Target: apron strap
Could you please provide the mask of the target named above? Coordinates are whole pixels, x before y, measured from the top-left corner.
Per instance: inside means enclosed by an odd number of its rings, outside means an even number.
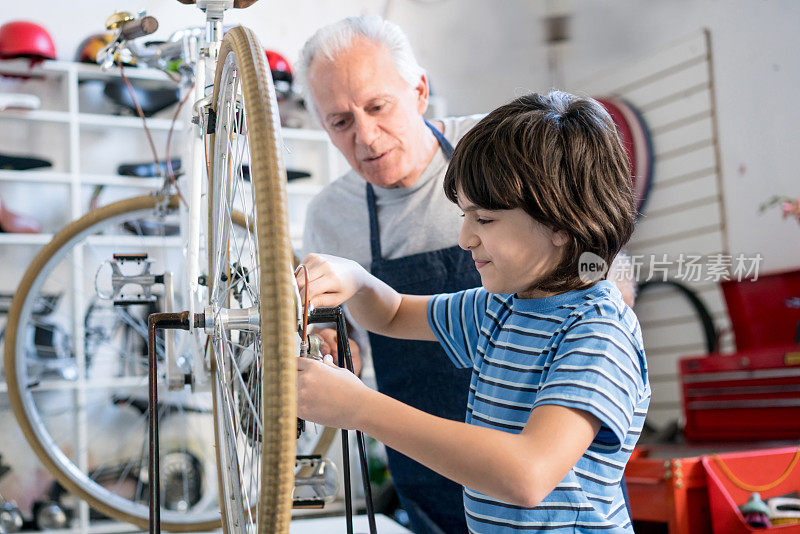
[[[370,242],[372,261],[373,263],[382,260],[380,237],[378,222],[375,192],[372,184],[366,183],[366,195],[370,229]],[[439,130],[434,127],[427,119],[424,119],[425,125],[430,129],[437,141],[447,161],[451,160],[454,150],[452,145]]]
[[[375,193],[372,184],[368,183],[366,185],[366,194],[369,220],[370,234],[370,242],[372,261],[373,264],[381,260],[381,247],[378,223]]]
[[[437,140],[444,155],[446,160],[449,162],[452,158],[454,152],[454,148],[444,135],[426,119],[424,119],[426,126],[430,129],[434,136]]]

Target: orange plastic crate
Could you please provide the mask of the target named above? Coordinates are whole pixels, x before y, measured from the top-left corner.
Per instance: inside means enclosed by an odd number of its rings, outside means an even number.
[[[636,448],[627,465],[625,472],[625,479],[628,491],[632,520],[666,524],[669,534],[711,534],[706,476],[699,456],[682,454],[679,450],[671,451],[672,447],[659,447],[644,446]]]
[[[800,490],[800,461],[790,469],[798,447],[783,448],[721,454],[712,456],[703,456],[702,461],[707,477],[708,496],[711,515],[712,529],[715,534],[744,534],[766,532],[773,532],[783,534],[800,534],[800,524],[774,526],[769,529],[756,529],[748,526],[738,508],[747,501],[756,486],[774,486],[759,492],[764,501],[772,497],[788,494]],[[732,475],[726,474],[721,466],[720,461]],[[774,485],[782,476],[786,477],[779,483]],[[748,490],[739,486],[751,486]]]

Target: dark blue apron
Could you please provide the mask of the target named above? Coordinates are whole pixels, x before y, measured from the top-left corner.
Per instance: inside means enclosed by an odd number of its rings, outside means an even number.
[[[437,342],[398,340],[370,333],[372,356],[379,391],[412,406],[434,415],[463,422],[465,418],[471,369],[456,369]],[[370,225],[370,237],[372,260],[370,272],[400,293],[422,295],[454,292],[480,285],[480,278],[470,254],[457,246],[388,260],[382,258],[375,194],[372,184],[367,184],[366,191]],[[419,534],[436,533],[467,533],[463,502],[462,487],[392,449],[387,448],[389,468],[403,508],[408,512],[412,530]],[[448,161],[452,156],[454,148],[439,131],[426,121]]]

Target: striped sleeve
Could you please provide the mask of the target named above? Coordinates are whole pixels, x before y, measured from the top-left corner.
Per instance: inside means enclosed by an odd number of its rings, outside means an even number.
[[[594,441],[600,441],[616,450],[624,444],[634,418],[634,411],[645,391],[646,372],[643,368],[643,353],[639,350],[636,338],[613,316],[598,314],[598,316],[581,318],[567,330],[553,357],[551,365],[536,397],[534,407],[546,404],[555,404],[588,412],[600,420],[603,426]]]
[[[481,286],[456,293],[435,295],[429,302],[427,308],[429,324],[446,353],[456,367],[461,368],[471,367],[474,361],[482,322],[485,315],[488,301],[488,294]]]

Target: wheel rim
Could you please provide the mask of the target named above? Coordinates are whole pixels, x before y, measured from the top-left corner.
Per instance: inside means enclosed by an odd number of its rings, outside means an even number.
[[[216,428],[223,525],[227,532],[285,532],[289,526],[294,459],[295,372],[292,359],[297,353],[291,270],[291,251],[288,239],[288,219],[286,215],[285,174],[280,157],[275,98],[260,45],[250,31],[237,26],[226,34],[216,72],[214,103],[216,115],[210,188],[209,252],[210,310],[249,309],[258,314],[258,331],[227,330],[218,323],[212,338]],[[243,235],[234,231],[230,215],[235,209],[243,213],[247,230]],[[270,353],[265,356],[263,346],[270,346]]]
[[[14,330],[6,348],[6,371],[9,376],[9,395],[19,422],[33,448],[59,481],[106,515],[143,525],[147,524],[147,416],[140,411],[146,406],[147,393],[146,358],[146,306],[114,307],[93,297],[93,278],[98,266],[115,252],[148,252],[154,261],[153,272],[164,272],[164,264],[174,265],[182,246],[180,237],[167,235],[166,225],[175,222],[165,213],[155,235],[143,235],[141,220],[154,220],[155,197],[138,197],[99,210],[90,225],[78,221],[57,235],[41,254],[47,261],[34,261],[25,277],[9,318],[9,327]],[[214,464],[210,436],[212,424],[210,395],[185,392],[163,392],[160,406],[162,458],[170,454],[172,468],[162,473],[162,482],[174,488],[168,505],[173,509],[161,508],[165,528],[187,531],[218,524],[217,493],[213,480]],[[40,309],[51,295],[70,293],[76,281],[84,288],[76,301],[67,295],[49,303],[45,314]],[[76,322],[67,318],[77,310],[83,310]],[[23,287],[30,274],[33,279],[26,291]],[[104,328],[112,318],[113,327]],[[73,274],[80,267],[82,275]]]

